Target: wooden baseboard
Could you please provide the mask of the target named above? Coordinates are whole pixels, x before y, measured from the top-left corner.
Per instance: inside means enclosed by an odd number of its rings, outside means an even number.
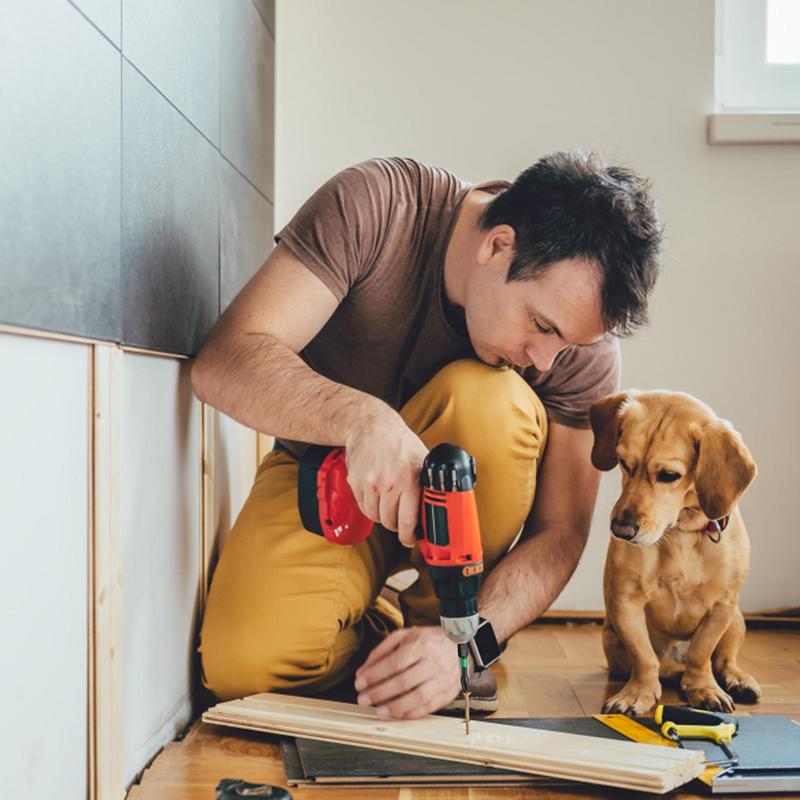
[[[789,628],[800,627],[800,609],[787,609],[778,611],[770,611],[759,613],[746,613],[744,617],[748,627],[785,627]],[[563,624],[567,623],[580,624],[599,624],[605,621],[605,613],[601,611],[570,611],[548,610],[537,619],[535,623],[552,624]]]

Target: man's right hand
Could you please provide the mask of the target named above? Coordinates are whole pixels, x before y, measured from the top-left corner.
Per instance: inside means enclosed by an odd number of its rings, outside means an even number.
[[[415,530],[418,523],[421,495],[420,474],[428,449],[415,433],[409,429],[400,416],[387,406],[386,413],[366,416],[362,425],[348,436],[346,443],[346,460],[349,484],[362,513],[388,530],[397,531],[400,542],[411,549],[416,543]]]

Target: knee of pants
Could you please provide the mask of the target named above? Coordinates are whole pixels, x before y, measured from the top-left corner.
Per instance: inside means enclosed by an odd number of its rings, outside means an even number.
[[[248,620],[234,619],[223,625],[207,615],[203,626],[200,648],[204,685],[222,701],[262,692],[302,690],[322,690],[336,683],[343,676],[342,667],[358,649],[362,637],[360,629],[351,628],[340,632],[338,622],[328,623],[324,618],[300,620],[299,615],[285,608],[276,610],[280,616],[267,620],[261,618]]]
[[[452,442],[467,449],[485,469],[496,461],[511,458],[528,461],[540,458],[547,439],[547,416],[541,400],[521,376],[509,368],[495,368],[473,359],[463,359],[447,365],[408,402],[402,413],[407,422],[428,443],[434,444],[450,437]]]
[[[463,447],[475,458],[477,467],[476,495],[485,560],[488,568],[498,560],[515,538],[531,509],[535,493],[537,468],[547,440],[548,422],[543,404],[531,387],[513,369],[495,368],[475,360],[461,360],[450,364],[434,376],[402,409],[402,417],[430,448],[445,441]]]

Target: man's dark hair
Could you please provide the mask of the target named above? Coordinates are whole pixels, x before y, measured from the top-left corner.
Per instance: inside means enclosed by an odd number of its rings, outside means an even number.
[[[583,258],[599,264],[603,274],[601,291],[603,319],[608,330],[619,336],[626,336],[647,322],[647,300],[660,270],[662,228],[648,181],[626,167],[605,165],[596,152],[574,150],[570,152],[556,152],[541,159],[520,174],[509,188],[497,196],[485,209],[480,220],[481,227],[487,230],[502,224],[510,225],[516,233],[515,253],[507,275],[507,281],[532,279],[555,263],[566,259]]]

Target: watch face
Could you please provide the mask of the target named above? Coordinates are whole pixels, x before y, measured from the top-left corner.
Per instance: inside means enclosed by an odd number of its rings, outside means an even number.
[[[479,654],[480,658],[480,666],[487,667],[500,657],[501,650],[492,627],[488,621],[484,621],[479,626],[474,639],[475,647]]]

